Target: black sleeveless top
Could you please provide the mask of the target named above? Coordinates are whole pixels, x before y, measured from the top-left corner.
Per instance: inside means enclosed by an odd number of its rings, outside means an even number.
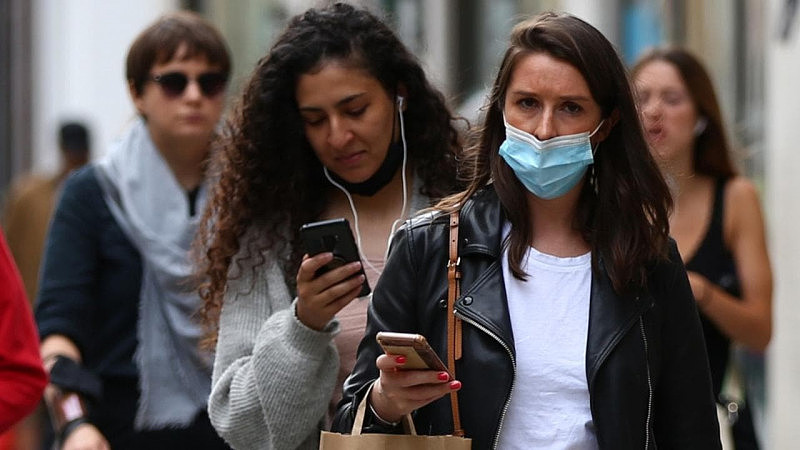
[[[739,281],[733,256],[725,245],[723,234],[724,198],[726,179],[718,179],[715,184],[714,200],[711,219],[706,234],[693,257],[685,264],[687,271],[693,271],[699,273],[734,297],[740,298],[741,294]],[[700,314],[704,332],[715,396],[719,395],[729,356],[730,339],[701,312]]]

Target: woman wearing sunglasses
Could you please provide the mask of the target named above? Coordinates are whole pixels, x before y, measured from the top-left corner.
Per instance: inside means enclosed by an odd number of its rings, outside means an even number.
[[[208,411],[218,432],[236,448],[317,449],[320,429],[341,395],[340,386],[352,366],[365,325],[368,300],[357,298],[363,280],[356,262],[315,277],[316,270],[332,260],[330,251],[307,258],[299,236],[299,227],[308,222],[343,217],[348,219],[361,251],[363,265],[371,287],[379,282],[389,238],[399,221],[455,189],[455,156],[459,146],[458,133],[441,94],[430,86],[418,62],[385,24],[368,12],[342,3],[296,15],[257,67],[244,90],[226,134],[225,144],[211,164],[219,180],[212,192],[200,239],[207,283],[202,290],[207,317],[217,339],[212,391]]]
[[[130,94],[139,117],[110,149],[104,159],[76,172],[66,182],[49,231],[36,316],[42,341],[41,350],[51,381],[46,397],[60,448],[166,449],[181,448],[206,449],[228,448],[211,426],[205,410],[210,387],[211,355],[198,349],[202,330],[192,317],[201,301],[188,284],[191,268],[188,252],[206,195],[204,163],[222,111],[231,58],[219,32],[194,13],[178,12],[162,17],[136,37],[127,56],[127,78]]]

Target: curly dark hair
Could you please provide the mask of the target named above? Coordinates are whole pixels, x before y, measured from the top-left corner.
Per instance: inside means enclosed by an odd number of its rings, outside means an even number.
[[[546,12],[518,24],[512,31],[509,44],[494,82],[482,126],[476,130],[465,153],[460,170],[472,178],[466,191],[445,199],[437,206],[444,210],[454,210],[475,192],[488,184],[493,183],[509,221],[513,224],[509,240],[509,265],[515,278],[526,279],[520,265],[533,232],[526,200],[526,191],[512,170],[499,154],[499,147],[506,138],[503,117],[504,100],[515,65],[526,56],[535,53],[544,53],[574,66],[583,76],[604,118],[619,118],[594,155],[594,179],[584,184],[580,197],[575,226],[591,246],[594,268],[599,269],[598,258],[603,256],[606,269],[614,287],[619,293],[629,293],[645,285],[648,264],[666,258],[669,229],[668,215],[673,203],[667,185],[649,151],[642,130],[626,70],[613,46],[598,30],[579,18],[563,13]]]
[[[196,251],[202,283],[199,293],[205,302],[200,313],[209,330],[211,341],[215,338],[224,291],[232,264],[241,269],[245,260],[253,260],[253,267],[264,264],[261,252],[268,249],[277,257],[287,283],[292,291],[302,255],[298,230],[303,223],[318,220],[326,205],[326,192],[331,188],[323,173],[323,168],[306,138],[295,95],[297,82],[301,75],[312,72],[327,62],[336,61],[367,71],[393,97],[399,84],[406,88],[407,108],[404,114],[410,164],[422,180],[421,193],[432,198],[440,198],[457,190],[456,157],[460,149],[460,137],[443,95],[430,85],[418,61],[383,22],[370,12],[345,4],[337,3],[327,7],[309,10],[292,18],[267,55],[259,61],[226,125],[220,145],[212,155],[209,177],[215,181],[196,243]],[[237,257],[245,232],[253,226],[260,228],[259,248],[249,248]]]

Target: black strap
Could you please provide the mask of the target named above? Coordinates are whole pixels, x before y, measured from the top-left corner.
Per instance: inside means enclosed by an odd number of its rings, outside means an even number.
[[[76,392],[91,400],[98,401],[102,395],[102,383],[99,377],[72,359],[62,355],[56,355],[56,360],[49,372],[50,383],[60,388],[65,391]]]

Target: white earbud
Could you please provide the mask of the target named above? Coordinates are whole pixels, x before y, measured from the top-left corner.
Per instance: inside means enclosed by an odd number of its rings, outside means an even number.
[[[399,109],[402,109],[404,102],[404,97],[400,95],[397,95],[396,97],[396,101]]]
[[[698,118],[693,131],[695,136],[699,136],[700,135],[704,132],[706,128],[708,123],[708,119],[704,116],[703,116],[698,117]]]

